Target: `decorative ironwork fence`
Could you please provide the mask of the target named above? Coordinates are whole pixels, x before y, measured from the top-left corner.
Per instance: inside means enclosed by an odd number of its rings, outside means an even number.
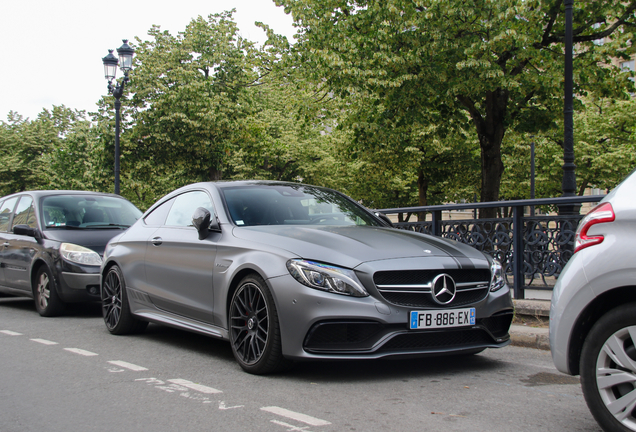
[[[393,223],[398,228],[448,238],[471,246],[490,255],[499,260],[504,268],[509,285],[514,288],[514,298],[523,299],[525,289],[551,290],[556,279],[573,253],[575,232],[579,222],[584,216],[576,213],[565,215],[527,216],[523,213],[526,207],[565,206],[579,208],[582,202],[599,202],[604,196],[595,196],[550,198],[546,199],[503,201],[496,202],[385,209],[377,210],[387,215],[402,213],[431,213],[431,220],[426,221]],[[484,208],[512,208],[512,217],[492,219],[451,219],[443,220],[442,213],[460,210],[475,210]]]

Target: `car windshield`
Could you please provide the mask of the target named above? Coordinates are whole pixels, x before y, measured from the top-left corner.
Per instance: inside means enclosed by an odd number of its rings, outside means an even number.
[[[126,228],[133,224],[143,213],[131,203],[124,199],[110,196],[90,195],[54,195],[42,198],[40,209],[43,225],[46,229],[63,228],[89,228],[93,229],[110,228]]]
[[[224,187],[221,190],[231,218],[234,223],[239,226],[312,224],[323,225],[362,225],[381,226],[379,222],[362,207],[343,195],[331,190],[308,186],[255,184],[247,185]]]

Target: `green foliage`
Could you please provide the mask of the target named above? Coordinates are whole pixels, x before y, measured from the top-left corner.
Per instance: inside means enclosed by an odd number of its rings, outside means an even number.
[[[636,99],[623,100],[588,98],[581,98],[581,103],[574,116],[576,177],[579,196],[583,194],[586,188],[597,188],[607,191],[612,189],[630,173],[636,165]],[[533,136],[528,134],[508,134],[504,143],[504,159],[507,169],[502,182],[502,196],[506,199],[522,199],[530,197],[530,143],[534,141],[536,145],[536,171],[535,182],[537,198],[552,197],[561,195],[563,143],[563,123],[559,122],[558,127],[548,133]]]
[[[3,195],[34,188],[42,188],[46,186],[48,176],[46,166],[42,161],[42,157],[52,149],[59,138],[54,126],[51,122],[43,121],[29,121],[13,111],[8,114],[7,122],[0,123],[0,178],[0,189]]]
[[[562,2],[555,0],[388,0],[380,2],[369,0],[275,0],[291,14],[300,30],[299,42],[295,46],[307,75],[324,83],[343,98],[369,96],[380,103],[396,124],[403,126],[422,124],[436,125],[442,138],[446,133],[444,125],[453,128],[461,123],[461,117],[468,115],[472,123],[472,131],[481,153],[481,200],[498,200],[501,177],[504,171],[502,144],[507,131],[542,133],[555,128],[562,112],[564,15]],[[620,97],[633,90],[633,84],[615,67],[610,66],[612,58],[626,58],[632,40],[631,27],[636,2],[594,2],[576,2],[574,31],[577,54],[575,61],[575,92],[582,95],[589,92]],[[609,35],[612,39],[601,45],[593,42]]]
[[[163,168],[165,174],[172,173],[175,182],[220,179],[226,155],[238,142],[241,131],[241,121],[248,113],[250,104],[246,97],[246,89],[259,78],[254,72],[256,53],[252,43],[241,38],[230,11],[222,14],[210,15],[207,20],[199,17],[191,22],[182,33],[173,36],[155,26],[149,31],[150,41],[138,41],[132,80],[128,91],[134,94],[130,102],[130,114],[134,124],[129,141],[142,158],[152,158],[154,164]]]
[[[0,122],[0,190],[2,195],[30,189],[79,189],[96,190],[99,183],[93,160],[85,155],[99,152],[95,147],[95,136],[83,111],[76,111],[63,106],[54,106],[51,111],[44,109],[34,121],[26,119],[14,112],[9,113],[8,122]]]

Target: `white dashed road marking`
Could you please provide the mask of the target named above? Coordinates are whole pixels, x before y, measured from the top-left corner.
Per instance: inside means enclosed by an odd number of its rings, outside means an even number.
[[[209,387],[197,384],[187,380],[181,379],[172,379],[168,381],[174,384],[180,385],[187,388],[198,391],[202,393],[209,394],[222,393],[222,391]]]
[[[76,348],[64,348],[64,350],[77,354],[85,356],[97,356],[98,354],[88,351]]]
[[[262,407],[261,410],[275,414],[284,417],[298,421],[313,426],[323,426],[331,424],[330,422],[316,418],[303,414],[294,412],[283,408],[277,407]]]
[[[33,338],[35,339],[29,339],[32,341],[46,345],[56,345],[59,343],[43,339]]]
[[[123,361],[108,361],[108,363],[121,367],[134,371],[147,371],[148,369],[144,367],[133,364]]]
[[[8,330],[1,330],[0,333],[3,333],[7,335],[14,336],[20,336],[23,334],[15,332]]]

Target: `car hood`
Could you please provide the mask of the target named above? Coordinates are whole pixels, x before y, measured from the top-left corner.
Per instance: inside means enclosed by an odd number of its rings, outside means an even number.
[[[314,227],[294,225],[296,226],[272,226],[236,227],[233,232],[234,236],[241,239],[266,245],[271,248],[284,249],[301,258],[315,260],[353,268],[365,262],[409,258],[432,257],[452,257],[459,262],[467,260],[485,261],[485,256],[477,250],[454,241],[398,229],[361,226],[334,226]]]
[[[114,236],[122,233],[122,229],[85,229],[81,230],[71,229],[46,229],[43,234],[47,239],[79,245],[93,250],[102,256],[106,245]]]

